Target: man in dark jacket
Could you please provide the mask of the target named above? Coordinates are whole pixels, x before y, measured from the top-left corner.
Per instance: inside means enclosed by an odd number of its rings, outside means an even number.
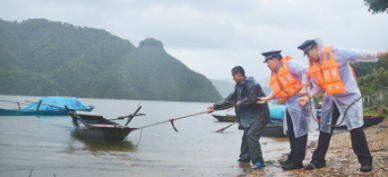
[[[253,166],[252,167],[253,169],[257,169],[265,166],[262,154],[261,147],[259,140],[266,125],[270,120],[270,116],[269,109],[267,103],[260,105],[256,103],[256,97],[265,97],[261,87],[252,77],[246,77],[244,70],[241,66],[237,66],[232,69],[232,73],[233,79],[236,83],[234,91],[224,100],[218,102],[214,104],[215,105],[207,108],[209,109],[208,113],[214,112],[214,109],[224,109],[228,108],[233,105],[235,105],[236,116],[240,121],[240,127],[245,130],[242,139],[241,152],[239,161],[252,161]]]

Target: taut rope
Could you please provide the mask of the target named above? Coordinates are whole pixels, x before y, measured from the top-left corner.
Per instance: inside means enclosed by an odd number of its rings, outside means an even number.
[[[327,124],[320,121],[315,117],[313,113],[311,101],[311,97],[307,94],[308,98],[309,96],[309,101],[311,114],[313,118],[313,120],[314,120],[319,123],[324,125],[333,127],[337,127],[342,124],[345,119],[346,114],[349,109],[351,106],[362,98],[362,94],[358,99],[354,100],[351,104],[349,104],[344,113],[341,120],[338,124]],[[382,72],[380,72],[380,73],[371,83],[366,90],[366,91],[370,91],[369,90],[376,80],[381,77],[381,76],[388,68],[388,64]]]
[[[346,114],[349,109],[351,106],[362,98],[362,95],[357,99],[350,104],[349,104],[344,113],[341,120],[338,124],[327,124],[318,120],[314,115],[313,112],[311,101],[311,97],[307,94],[306,94],[309,98],[310,109],[313,120],[319,123],[324,125],[333,127],[337,127],[342,124],[345,119]],[[388,64],[383,71],[373,80],[366,90],[369,91],[370,88],[378,78],[380,78],[383,73],[387,70],[388,70]],[[279,99],[291,97],[293,96],[285,96],[287,97],[282,97],[269,99],[266,101],[270,100]]]
[[[180,117],[167,120],[159,122],[152,124],[137,128],[133,128],[132,130],[142,129],[154,126],[165,123],[170,122],[175,131],[178,132],[178,129],[175,127],[174,122],[176,120],[182,119],[198,115],[203,114],[208,112],[209,111],[205,111],[197,113],[196,113]],[[215,109],[213,110],[221,110],[230,108],[236,106],[234,105],[231,105],[227,106]]]

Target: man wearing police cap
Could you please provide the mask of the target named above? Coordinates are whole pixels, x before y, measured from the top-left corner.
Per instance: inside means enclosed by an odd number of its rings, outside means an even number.
[[[372,157],[370,153],[364,132],[362,129],[363,121],[363,110],[362,99],[356,101],[361,95],[353,70],[349,64],[351,62],[362,61],[377,62],[380,57],[388,57],[388,50],[384,52],[378,52],[355,50],[344,49],[332,47],[324,47],[320,39],[306,40],[302,45],[298,46],[309,59],[309,69],[308,73],[313,81],[313,88],[311,92],[305,96],[299,99],[299,105],[303,106],[313,97],[325,90],[327,94],[323,97],[321,113],[321,128],[317,148],[313,154],[311,163],[305,167],[306,170],[311,170],[315,168],[321,168],[326,166],[325,156],[328,149],[333,129],[332,125],[336,125],[340,115],[345,114],[345,122],[350,132],[353,150],[358,157],[358,160],[361,165],[360,171],[366,172],[372,170]]]
[[[284,134],[288,135],[290,143],[291,151],[286,161],[281,162],[283,170],[299,169],[303,168],[302,160],[304,160],[308,135],[308,132],[318,129],[318,124],[313,121],[309,106],[299,106],[297,101],[299,96],[303,96],[311,90],[308,87],[311,78],[307,75],[308,67],[305,65],[288,56],[282,57],[280,49],[276,51],[270,51],[261,54],[265,56],[265,62],[271,71],[270,85],[272,92],[266,97],[259,97],[258,104],[264,104],[270,99],[277,98],[281,101],[285,101],[286,105],[285,118],[283,122]]]

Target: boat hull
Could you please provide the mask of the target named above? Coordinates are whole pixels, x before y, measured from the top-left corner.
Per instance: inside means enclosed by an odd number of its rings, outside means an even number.
[[[0,115],[9,116],[23,116],[42,115],[68,115],[68,111],[66,109],[50,110],[37,110],[39,111],[32,110],[28,110],[10,109],[0,109]],[[95,108],[92,106],[87,106],[87,108],[83,110],[75,110],[76,111],[91,111]],[[75,111],[74,110],[70,110],[73,111]]]
[[[262,136],[273,137],[281,137],[285,136],[283,133],[283,119],[279,118],[271,118],[271,120],[266,126],[262,134]],[[218,115],[212,115],[213,117],[217,119],[221,122],[232,122],[237,120],[237,118],[233,115],[224,115],[226,116]]]
[[[364,123],[362,127],[364,128],[374,126],[372,125],[376,125],[383,121],[385,118],[385,116],[364,116],[363,119]],[[347,126],[345,125],[340,126],[336,127],[336,129],[347,129]]]
[[[116,128],[104,127],[106,128],[96,127],[83,127],[85,128],[76,127],[75,131],[78,137],[85,139],[91,140],[106,141],[123,141],[128,135],[131,131],[132,130],[128,127]]]
[[[268,123],[265,128],[262,134],[263,136],[272,137],[284,137],[285,135],[283,133],[283,126],[279,124],[274,124]]]
[[[75,130],[76,136],[85,139],[89,140],[102,141],[123,141],[133,129],[132,129],[127,126],[123,126],[117,123],[104,118],[102,116],[90,115],[83,115],[75,113],[70,113]]]
[[[236,116],[234,115],[224,115],[226,116],[218,115],[211,115],[219,121],[222,122],[233,122],[237,120]]]

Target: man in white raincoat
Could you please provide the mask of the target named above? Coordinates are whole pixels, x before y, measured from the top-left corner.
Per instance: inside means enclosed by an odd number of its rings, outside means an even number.
[[[308,56],[309,60],[309,74],[312,78],[313,88],[309,94],[299,99],[299,105],[306,105],[309,99],[325,90],[327,94],[323,97],[321,115],[321,122],[328,124],[335,125],[339,120],[339,116],[345,114],[345,110],[349,107],[346,113],[345,122],[350,132],[353,150],[358,157],[358,160],[361,165],[360,170],[364,172],[372,170],[372,157],[370,153],[364,132],[362,128],[363,122],[363,110],[362,99],[353,102],[362,96],[359,89],[353,72],[349,62],[364,61],[377,62],[379,58],[388,56],[388,50],[384,52],[377,52],[345,49],[330,47],[324,47],[320,39],[306,41],[297,48],[304,51],[304,54]],[[311,164],[307,165],[305,169],[310,170],[317,168],[321,168],[326,166],[325,156],[328,149],[331,137],[333,131],[333,127],[321,124],[321,128],[317,148],[313,154]]]
[[[272,91],[267,97],[259,97],[258,104],[262,104],[275,97],[283,100],[286,104],[286,108],[284,122],[284,134],[288,135],[291,147],[291,151],[286,161],[281,162],[283,170],[300,169],[304,167],[302,162],[305,157],[306,148],[308,136],[308,132],[318,129],[318,125],[312,118],[309,105],[299,106],[297,100],[299,96],[303,96],[311,90],[308,87],[311,78],[307,75],[308,67],[305,65],[288,56],[282,57],[280,51],[273,51],[262,53],[265,57],[265,61],[272,72],[270,84]],[[315,109],[313,105],[313,111],[315,114]]]

